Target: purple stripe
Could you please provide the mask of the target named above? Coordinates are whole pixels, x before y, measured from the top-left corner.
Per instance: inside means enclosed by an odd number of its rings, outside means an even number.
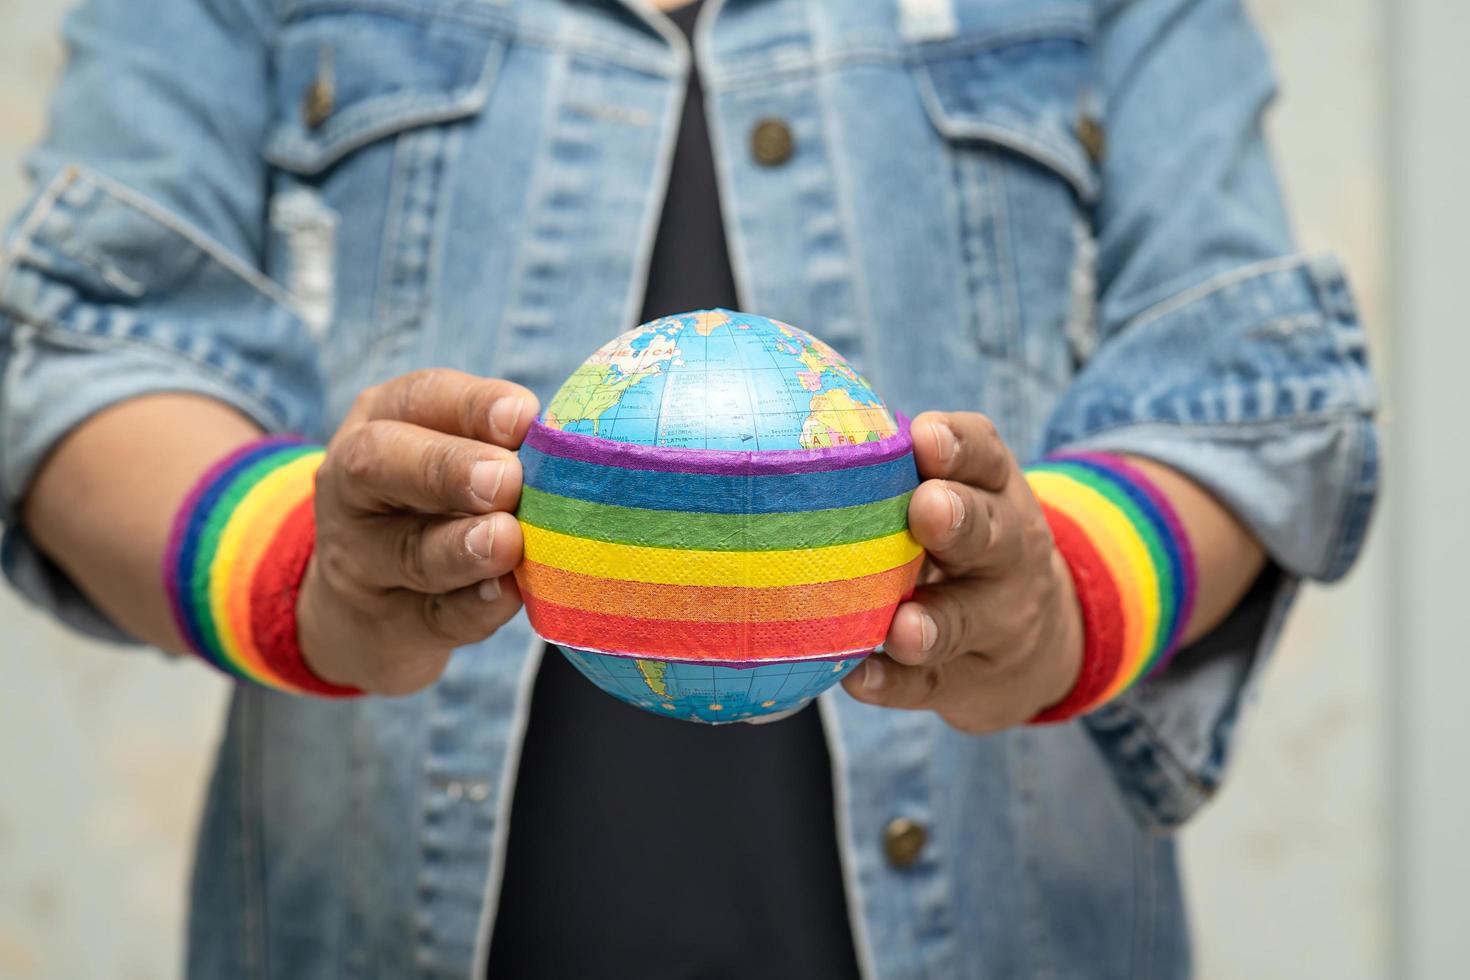
[[[1172,504],[1145,473],[1117,455],[1097,452],[1068,452],[1055,454],[1051,458],[1083,460],[1113,469],[1127,476],[1155,505],[1166,523],[1179,551],[1184,573],[1180,612],[1174,635],[1170,638],[1169,647],[1159,656],[1158,661],[1150,671],[1151,676],[1163,670],[1177,648],[1190,620],[1196,600],[1197,584],[1196,561],[1189,538]]]
[[[741,476],[777,475],[835,471],[871,465],[899,458],[913,451],[908,418],[897,413],[898,432],[881,440],[849,446],[796,450],[741,451],[657,447],[616,441],[553,429],[536,420],[528,432],[525,443],[546,454],[598,465],[637,470]]]
[[[272,444],[289,445],[302,442],[301,437],[294,436],[263,437],[242,445],[211,465],[191,488],[177,511],[166,546],[163,564],[163,582],[173,620],[180,637],[189,642],[192,634],[186,622],[181,598],[178,562],[191,519],[201,497],[226,471],[246,455]]]
[[[651,656],[647,654],[600,651],[546,641],[554,646],[586,655],[632,660],[649,660],[687,665],[731,667],[741,669],[747,669],[778,664],[789,664],[811,662],[837,662],[865,658],[877,651],[871,648],[832,654],[823,654],[807,656],[751,659],[696,658],[661,656]]]

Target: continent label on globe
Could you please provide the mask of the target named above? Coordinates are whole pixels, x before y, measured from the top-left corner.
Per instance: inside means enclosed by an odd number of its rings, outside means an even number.
[[[891,415],[871,387],[834,349],[802,330],[764,317],[725,310],[705,310],[655,320],[614,338],[577,368],[533,425],[521,452],[525,486],[519,511],[526,556],[516,573],[532,627],[600,688],[627,703],[669,717],[712,723],[770,720],[799,709],[856,667],[882,641],[898,603],[913,591],[923,553],[907,528],[907,503],[918,481],[906,422]]]

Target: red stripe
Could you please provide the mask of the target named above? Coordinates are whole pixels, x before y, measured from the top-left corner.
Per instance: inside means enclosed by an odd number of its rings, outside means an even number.
[[[267,669],[291,688],[325,697],[349,697],[362,694],[359,690],[329,683],[316,676],[305,663],[298,643],[296,605],[301,582],[313,551],[315,530],[313,500],[308,497],[290,513],[277,530],[251,584],[251,626],[253,638]]]
[[[1123,657],[1124,623],[1120,596],[1111,574],[1083,529],[1060,511],[1043,503],[1042,507],[1059,551],[1069,567],[1080,606],[1084,636],[1083,660],[1077,680],[1068,695],[1056,704],[1038,713],[1032,720],[1033,724],[1065,721],[1088,710],[1106,691],[1122,665]]]
[[[698,622],[631,617],[578,610],[523,593],[526,609],[535,632],[551,643],[597,651],[671,659],[736,661],[792,659],[874,649],[883,642],[895,609],[890,606],[842,616],[792,621]]]

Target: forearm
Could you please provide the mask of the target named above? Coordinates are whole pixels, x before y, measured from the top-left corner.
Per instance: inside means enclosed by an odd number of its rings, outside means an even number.
[[[160,394],[123,402],[88,419],[59,444],[36,475],[21,514],[31,538],[95,604],[131,636],[178,654],[186,649],[174,626],[161,576],[163,555],[175,515],[192,486],[210,465],[234,448],[261,435],[257,426],[220,402],[192,395]]]
[[[1264,566],[1266,552],[1240,520],[1197,483],[1173,469],[1148,459],[1128,457],[1129,461],[1148,476],[1168,499],[1183,526],[1194,555],[1197,585],[1192,613],[1181,636],[1182,646],[1191,643],[1208,633],[1222,622],[1241,600]]]

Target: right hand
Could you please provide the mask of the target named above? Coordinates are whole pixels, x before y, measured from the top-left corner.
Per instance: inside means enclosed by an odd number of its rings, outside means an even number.
[[[377,694],[396,695],[419,691],[439,678],[453,649],[483,640],[513,616],[522,603],[511,571],[522,559],[522,534],[513,514],[523,485],[517,450],[539,408],[533,393],[517,384],[441,369],[414,372],[363,391],[331,441],[316,480],[316,545],[298,597],[298,636],[307,665],[323,679]]]

